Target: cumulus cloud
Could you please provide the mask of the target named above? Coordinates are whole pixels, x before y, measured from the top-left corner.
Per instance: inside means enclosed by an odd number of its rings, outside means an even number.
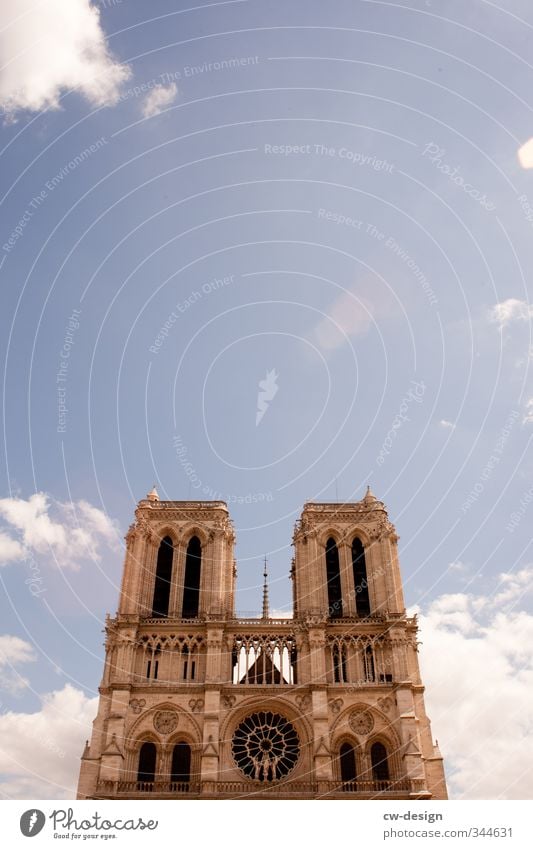
[[[2,531],[0,531],[0,566],[4,565],[12,561],[20,559],[24,556],[25,551],[22,545],[17,541]]]
[[[36,654],[31,644],[27,642],[19,637],[11,635],[0,635],[0,689],[7,691],[13,695],[17,695],[28,686],[28,680],[21,675],[17,668],[19,665],[28,663],[36,660]]]
[[[476,799],[531,799],[533,795],[533,737],[530,732],[533,722],[533,658],[531,650],[533,643],[533,614],[512,609],[511,604],[522,595],[527,585],[531,589],[532,569],[528,567],[515,574],[503,573],[493,596],[481,596],[465,593],[442,596],[432,603],[427,611],[419,614],[422,676],[426,687],[426,703],[434,734],[438,739],[445,761],[451,798]]]
[[[82,751],[85,740],[90,737],[91,725],[97,710],[97,699],[88,697],[80,690],[68,684],[62,689],[43,696],[40,710],[33,713],[19,713],[10,711],[0,715],[0,748],[2,767],[0,779],[0,797],[16,799],[52,799],[73,798],[75,794]]]
[[[518,159],[520,164],[522,168],[527,169],[533,168],[533,138],[531,138],[519,148],[518,153]]]
[[[177,95],[178,91],[176,83],[172,83],[167,86],[160,85],[153,89],[146,97],[142,105],[142,113],[145,118],[152,117],[158,114],[162,111],[174,101]]]
[[[6,527],[0,530],[0,564],[27,557],[30,552],[52,556],[60,567],[79,569],[78,559],[99,560],[101,543],[116,548],[118,540],[118,529],[116,523],[100,510],[84,500],[71,503],[58,502],[45,493],[39,492],[26,499],[14,497],[0,499],[0,518]]]
[[[453,430],[456,426],[453,422],[444,419],[440,420],[439,425],[444,428]]]
[[[489,318],[492,322],[496,323],[502,328],[516,321],[529,321],[533,316],[533,306],[524,301],[513,298],[510,298],[492,307],[489,312]]]
[[[43,3],[32,0],[2,0],[3,24],[0,34],[0,105],[11,118],[20,110],[39,111],[46,108],[58,109],[61,94],[74,88],[94,106],[108,106],[117,102],[122,82],[129,78],[131,73],[128,67],[116,61],[108,49],[105,36],[100,24],[100,11],[88,0],[47,0]]]

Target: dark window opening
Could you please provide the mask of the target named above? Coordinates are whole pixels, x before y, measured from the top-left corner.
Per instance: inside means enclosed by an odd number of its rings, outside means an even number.
[[[339,654],[339,650],[336,645],[333,650],[333,657],[334,679],[334,683],[340,683],[340,673]]]
[[[379,742],[375,742],[371,748],[371,759],[373,779],[377,782],[388,782],[390,777],[387,753],[385,746]]]
[[[195,676],[195,667],[196,665],[195,661],[192,661],[191,664],[191,680],[194,680]]]
[[[371,682],[375,681],[375,669],[373,651],[370,645],[366,647],[365,654],[365,664],[366,680]]]
[[[330,618],[342,617],[343,613],[339,555],[335,540],[331,538],[327,541],[326,548],[326,565],[328,596],[328,614]]]
[[[340,749],[340,763],[341,779],[344,784],[356,782],[356,760],[353,746],[348,743],[343,743]],[[343,789],[348,790],[353,789],[345,786]]]
[[[140,782],[154,782],[155,778],[156,760],[156,747],[154,743],[148,742],[142,744],[139,753],[138,774],[136,779]]]
[[[354,586],[357,614],[362,617],[370,615],[370,604],[365,556],[364,547],[360,539],[356,537],[353,541],[352,546],[352,558],[354,581]]]
[[[147,669],[146,676],[149,680],[150,676],[151,667],[151,663],[150,659],[147,663]]]
[[[197,618],[199,611],[200,580],[201,570],[201,543],[197,536],[193,536],[190,540],[187,548],[185,569],[182,618]]]
[[[172,572],[173,550],[172,540],[167,536],[162,540],[158,551],[156,573],[152,611],[152,617],[156,618],[168,618]]]
[[[171,781],[175,782],[190,783],[191,759],[191,748],[187,743],[181,742],[174,746],[172,755],[171,774]]]
[[[153,678],[156,679],[158,678],[158,672],[159,662],[160,661],[156,660],[154,662],[154,673]]]

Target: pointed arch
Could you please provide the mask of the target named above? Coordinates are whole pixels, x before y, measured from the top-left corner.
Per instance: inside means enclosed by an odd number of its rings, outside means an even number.
[[[387,749],[383,743],[379,741],[372,743],[370,752],[373,780],[376,782],[383,782],[388,783],[390,779],[390,773]]]
[[[339,760],[342,785],[353,784],[357,778],[355,751],[353,746],[350,742],[346,741],[341,744],[339,752]],[[348,790],[352,788],[346,786],[344,789]]]
[[[173,542],[170,536],[165,536],[161,541],[158,551],[152,610],[152,617],[156,618],[164,618],[168,617],[170,598],[174,549]]]
[[[190,745],[184,741],[180,741],[173,746],[171,764],[171,782],[189,783],[191,779],[191,761],[192,753]]]
[[[354,584],[354,588],[357,614],[362,617],[370,615],[370,603],[364,545],[359,537],[355,536],[352,543],[352,560]]]
[[[155,780],[156,769],[157,749],[155,743],[151,742],[144,742],[139,749],[137,779],[138,782],[146,782],[153,783]]]
[[[339,554],[335,538],[331,537],[327,540],[325,549],[326,573],[328,596],[328,616],[331,618],[342,617],[343,612]]]
[[[194,618],[198,617],[199,609],[200,587],[202,552],[202,546],[199,537],[195,535],[190,538],[187,548],[185,566],[183,595],[182,618]]]

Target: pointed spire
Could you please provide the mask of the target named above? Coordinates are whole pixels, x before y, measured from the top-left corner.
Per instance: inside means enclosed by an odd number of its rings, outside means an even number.
[[[263,595],[263,602],[262,619],[269,619],[269,608],[268,585],[267,580],[268,576],[267,567],[267,559],[265,555],[264,562],[264,570],[263,574],[264,578]]]
[[[366,493],[363,499],[364,503],[368,504],[373,503],[377,501],[376,497],[371,490],[370,485],[369,486],[368,484]]]
[[[147,499],[152,502],[155,502],[160,500],[155,484],[154,485],[152,489],[147,495]]]

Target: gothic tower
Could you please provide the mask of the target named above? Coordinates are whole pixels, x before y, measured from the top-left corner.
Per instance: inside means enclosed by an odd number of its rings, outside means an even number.
[[[135,523],[129,528],[118,614],[106,620],[106,657],[98,713],[82,758],[77,798],[332,798],[447,799],[442,756],[433,741],[425,708],[418,661],[416,617],[406,616],[397,552],[397,537],[384,506],[369,490],[360,502],[345,504],[306,503],[294,531],[293,618],[275,619],[269,617],[266,575],[262,618],[236,618],[234,604],[235,577],[234,534],[225,502],[160,501],[155,489],[137,506]]]

